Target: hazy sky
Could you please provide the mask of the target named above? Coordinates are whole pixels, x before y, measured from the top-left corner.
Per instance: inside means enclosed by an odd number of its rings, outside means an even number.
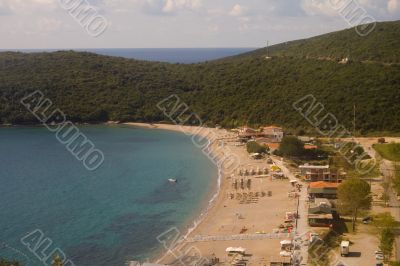
[[[339,14],[334,5],[341,1],[351,2],[356,0],[86,0],[0,0],[0,48],[6,49],[15,48],[114,48],[161,47],[264,47],[268,39],[272,43],[302,38],[350,27],[344,18]],[[97,15],[103,16],[108,25],[104,33],[97,37],[90,36],[86,30],[66,8],[74,3],[84,8],[88,3],[96,8]],[[372,17],[379,21],[400,19],[400,0],[358,0],[359,5]]]

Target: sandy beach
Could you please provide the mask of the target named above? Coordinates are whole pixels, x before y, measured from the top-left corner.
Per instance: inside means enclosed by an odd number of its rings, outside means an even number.
[[[188,134],[196,134],[211,139],[210,151],[219,155],[233,153],[239,160],[234,172],[222,172],[220,192],[206,215],[193,231],[188,234],[185,239],[172,249],[166,248],[164,256],[158,260],[158,263],[179,265],[183,258],[198,257],[206,259],[218,258],[220,262],[230,263],[234,258],[227,255],[226,248],[231,247],[244,247],[248,255],[245,259],[248,265],[269,265],[269,262],[286,260],[280,257],[280,241],[288,239],[289,235],[281,230],[280,234],[276,233],[280,225],[284,224],[286,212],[295,212],[297,208],[297,200],[288,196],[288,192],[293,188],[287,179],[281,180],[274,180],[268,175],[239,177],[238,169],[256,170],[270,169],[271,165],[267,164],[266,159],[256,160],[250,158],[244,146],[238,146],[237,142],[233,141],[235,135],[223,129],[216,129],[160,124],[127,123],[129,125],[157,129],[177,131]],[[240,185],[240,179],[244,179],[245,183],[251,182],[250,190],[245,184],[243,190]],[[238,180],[237,190],[234,186],[234,180]],[[246,240],[240,240],[246,236]]]

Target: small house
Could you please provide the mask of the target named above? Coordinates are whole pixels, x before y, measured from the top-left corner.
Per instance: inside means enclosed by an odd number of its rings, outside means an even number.
[[[309,185],[308,190],[309,198],[314,199],[318,198],[331,199],[336,199],[337,197],[337,192],[338,186],[341,184],[328,182],[318,181],[320,182],[311,182]]]

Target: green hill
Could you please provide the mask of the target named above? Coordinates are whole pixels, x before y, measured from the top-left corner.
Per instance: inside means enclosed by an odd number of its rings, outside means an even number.
[[[190,106],[190,110],[198,114],[204,122],[210,125],[219,124],[230,127],[246,124],[278,124],[290,129],[307,128],[311,133],[313,127],[293,108],[292,104],[306,95],[311,94],[348,129],[352,129],[354,103],[357,110],[357,130],[361,133],[384,131],[396,132],[400,130],[400,66],[386,64],[390,62],[399,62],[400,46],[392,44],[400,41],[400,22],[378,23],[377,30],[366,37],[360,39],[353,29],[337,32],[273,47],[273,58],[266,61],[263,49],[250,53],[217,61],[191,65],[148,62],[96,55],[91,53],[63,52],[30,54],[16,53],[0,53],[0,122],[19,124],[38,122],[20,103],[21,99],[30,92],[40,90],[74,122],[100,122],[110,120],[151,122],[168,120],[156,106],[159,101],[172,94],[177,94]],[[340,64],[335,61],[317,59],[326,56],[341,58],[348,45],[356,47],[352,51],[353,56],[360,55],[349,64]],[[373,63],[365,63],[364,60],[378,61]],[[355,38],[360,46],[355,45]]]
[[[337,32],[330,33],[307,39],[293,41],[275,45],[270,47],[267,53],[267,48],[259,49],[241,56],[266,56],[268,53],[270,56],[285,57],[324,59],[341,60],[347,57],[354,61],[372,61],[390,63],[400,63],[400,37],[400,21],[394,21],[392,22],[385,22],[377,23],[373,32],[366,36],[361,36],[357,34],[354,28],[349,29]]]

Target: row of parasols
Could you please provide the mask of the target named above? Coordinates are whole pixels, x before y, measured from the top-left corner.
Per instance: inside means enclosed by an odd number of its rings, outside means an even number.
[[[257,168],[256,170],[254,169],[249,169],[251,170],[245,169],[239,169],[238,173],[240,177],[241,176],[245,176],[258,175],[268,174],[269,172],[267,168],[262,168],[264,169]]]
[[[236,180],[238,179],[233,179],[235,180],[232,183],[233,190],[234,189],[236,190],[240,188],[242,189],[245,189],[246,188],[250,190],[251,189],[251,185],[252,183],[251,179],[243,180],[245,179],[240,179],[240,181]]]

